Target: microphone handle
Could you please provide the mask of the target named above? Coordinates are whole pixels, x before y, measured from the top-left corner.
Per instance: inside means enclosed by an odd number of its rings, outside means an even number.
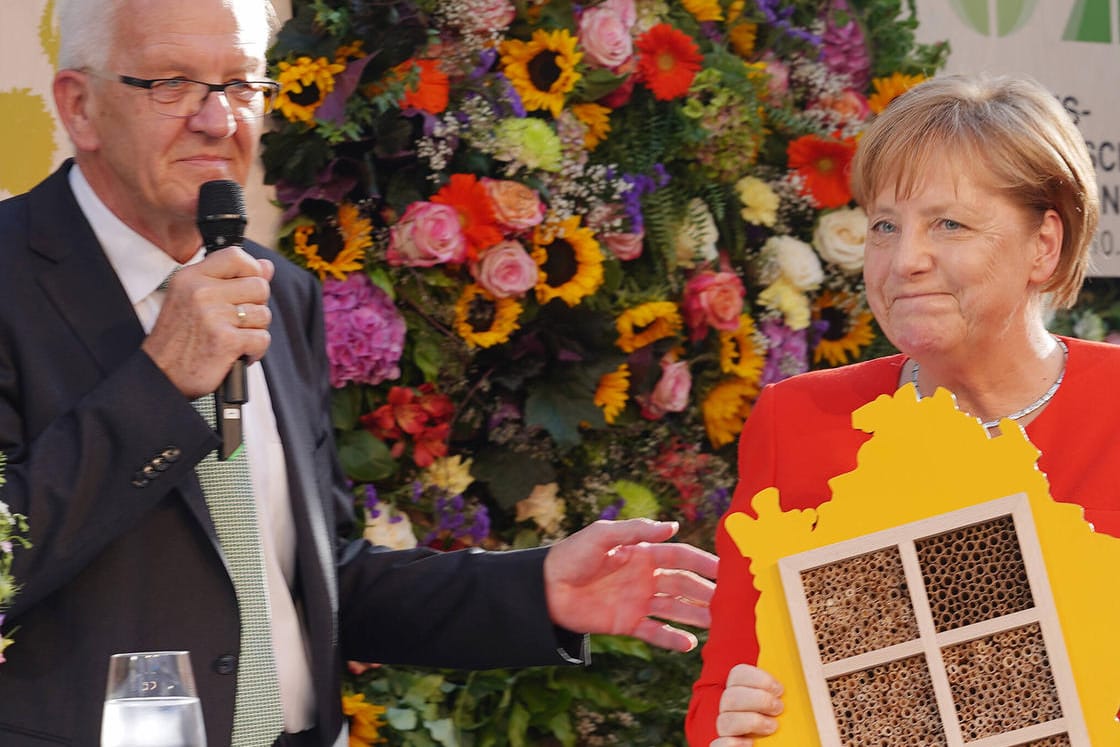
[[[248,356],[242,356],[234,362],[215,395],[216,430],[220,440],[218,451],[219,460],[224,461],[235,457],[243,446],[242,405],[248,401],[247,377],[246,370],[248,363]]]

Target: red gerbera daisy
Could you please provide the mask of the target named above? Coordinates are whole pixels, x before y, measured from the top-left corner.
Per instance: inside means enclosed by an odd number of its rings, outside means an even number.
[[[804,179],[803,194],[810,196],[819,208],[836,208],[848,204],[851,199],[849,183],[849,167],[857,146],[855,140],[850,138],[840,140],[828,139],[815,135],[805,135],[791,142],[787,148],[788,165]]]
[[[431,202],[445,204],[454,208],[458,213],[468,245],[468,258],[473,261],[477,260],[480,252],[498,243],[503,239],[488,192],[475,176],[471,174],[456,173],[451,176],[449,182],[431,198]]]
[[[407,87],[405,93],[399,101],[399,106],[403,109],[411,108],[435,115],[445,111],[449,102],[449,78],[440,68],[437,60],[427,59],[410,59],[393,69],[400,75],[408,75],[414,67],[418,69],[418,80]]]
[[[660,23],[650,29],[636,40],[636,46],[639,51],[639,69],[642,80],[658,100],[669,100],[685,95],[702,64],[702,56],[696,43],[686,34],[667,23]]]

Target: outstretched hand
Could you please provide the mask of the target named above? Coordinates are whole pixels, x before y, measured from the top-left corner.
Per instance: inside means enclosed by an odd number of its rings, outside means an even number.
[[[660,621],[669,621],[706,629],[710,624],[709,604],[713,594],[718,561],[714,555],[687,544],[665,542],[679,529],[675,522],[655,522],[644,518],[621,521],[598,521],[552,546],[544,562],[545,589],[552,622],[571,631],[604,634],[628,635],[669,650],[689,651],[698,644],[693,634]]]

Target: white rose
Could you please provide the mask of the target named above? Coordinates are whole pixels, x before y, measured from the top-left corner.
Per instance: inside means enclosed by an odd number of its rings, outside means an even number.
[[[713,261],[719,257],[716,245],[719,235],[715,220],[705,202],[699,198],[693,198],[689,203],[686,215],[676,234],[676,257],[678,265],[688,268],[700,262]]]
[[[767,240],[762,251],[773,256],[783,276],[798,290],[805,291],[816,289],[825,278],[819,258],[810,245],[791,236],[774,236]]]
[[[855,273],[861,271],[864,260],[864,247],[866,238],[867,218],[865,213],[860,207],[841,209],[829,212],[821,217],[814,233],[813,244],[824,260],[837,266],[846,273]]]

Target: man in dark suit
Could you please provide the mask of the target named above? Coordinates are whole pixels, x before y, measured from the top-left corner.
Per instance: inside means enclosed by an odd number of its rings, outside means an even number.
[[[202,701],[210,747],[231,743],[242,639],[238,600],[194,466],[218,445],[214,432],[191,404],[215,390],[237,358],[248,356],[250,394],[244,429],[269,592],[271,632],[284,733],[246,744],[346,744],[338,693],[343,660],[476,668],[584,662],[585,632],[628,634],[667,648],[689,650],[695,638],[658,620],[706,626],[716,559],[690,546],[665,542],[676,530],[670,523],[599,522],[549,548],[505,553],[390,551],[347,540],[352,506],[333,449],[319,287],[310,275],[252,242],[204,256],[195,217],[199,185],[218,178],[244,182],[255,153],[269,91],[244,83],[263,79],[269,26],[263,0],[69,0],[60,8],[61,58],[54,85],[55,101],[76,155],[31,192],[0,204],[0,446],[9,457],[3,499],[30,519],[33,548],[17,552],[13,571],[23,587],[7,619],[20,633],[0,671],[0,743],[8,747],[97,744],[108,656],[121,651],[189,649]]]

